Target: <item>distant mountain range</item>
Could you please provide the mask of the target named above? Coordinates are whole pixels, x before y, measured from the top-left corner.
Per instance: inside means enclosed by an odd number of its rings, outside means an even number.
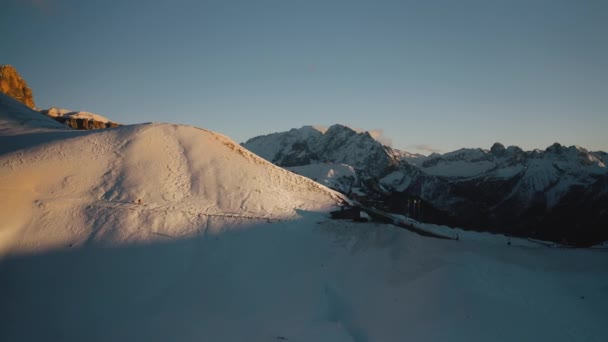
[[[540,238],[576,245],[587,245],[608,239],[608,154],[600,151],[593,152],[577,146],[566,147],[556,143],[543,150],[525,151],[515,146],[506,147],[497,142],[489,149],[462,149],[449,153],[426,156],[393,149],[378,142],[367,132],[359,132],[342,125],[333,125],[326,130],[309,126],[253,138],[242,144],[248,149],[271,162],[329,186],[363,202],[391,212],[409,215],[423,221],[485,231]]]

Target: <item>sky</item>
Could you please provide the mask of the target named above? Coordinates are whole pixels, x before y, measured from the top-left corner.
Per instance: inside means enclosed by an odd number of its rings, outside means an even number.
[[[545,148],[555,142],[608,152],[608,1],[523,0],[399,1],[266,0],[250,1],[160,0],[137,1],[35,0],[4,0],[0,14],[0,64],[14,65],[32,89],[39,108],[57,107],[94,112],[121,123],[166,122],[192,125],[218,131],[241,143],[252,137],[309,125],[328,126],[337,123],[374,132],[393,147],[417,153],[446,152],[469,146],[489,149],[495,141],[528,149]]]

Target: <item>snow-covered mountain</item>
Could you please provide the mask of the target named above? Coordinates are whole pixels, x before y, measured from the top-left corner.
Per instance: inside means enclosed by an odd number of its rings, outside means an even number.
[[[388,225],[328,220],[326,211],[342,201],[341,195],[313,181],[277,167],[247,151],[223,135],[194,127],[165,124],[144,124],[90,131],[74,131],[0,94],[0,336],[0,341],[287,341],[506,341],[535,340],[568,341],[578,336],[592,342],[606,339],[608,263],[604,250],[553,249],[524,240],[458,230],[460,241],[431,239]],[[331,172],[352,175],[353,169],[341,163],[314,172],[330,180]]]
[[[392,153],[391,149],[378,142],[367,132],[358,132],[346,126],[340,125],[332,125],[326,131],[310,126],[306,126],[281,133],[276,133],[253,138],[244,143],[243,146],[269,161],[278,165],[287,167],[298,166],[328,162],[345,164],[373,176],[382,175],[389,167],[397,164],[398,156]]]
[[[377,205],[394,212],[419,216],[431,222],[456,225],[486,231],[496,231],[519,235],[533,236],[579,244],[587,244],[608,239],[608,212],[602,208],[608,207],[608,171],[605,152],[590,152],[578,146],[566,147],[556,143],[545,150],[524,151],[516,146],[505,147],[497,142],[488,150],[478,149],[462,149],[449,153],[424,156],[411,154],[384,146],[366,133],[358,133],[344,126],[335,125],[325,132],[308,127],[257,137],[249,140],[242,145],[277,165],[288,167],[299,166],[298,173],[313,179],[319,179],[318,170],[337,162],[352,167],[356,175],[335,184],[323,182],[344,193],[366,194],[361,200],[370,199]],[[410,202],[422,201],[421,210],[412,211]],[[333,173],[335,179],[342,177],[339,173]]]
[[[576,146],[567,147],[555,144],[542,151],[525,151],[513,146],[506,148],[496,143],[490,150],[466,149],[427,158],[415,170],[409,165],[405,165],[383,178],[380,182],[393,193],[419,197],[450,216],[447,220],[454,224],[524,235],[532,234],[547,238],[585,244],[608,239],[608,217],[605,209],[608,204],[608,170],[603,160],[596,154]]]

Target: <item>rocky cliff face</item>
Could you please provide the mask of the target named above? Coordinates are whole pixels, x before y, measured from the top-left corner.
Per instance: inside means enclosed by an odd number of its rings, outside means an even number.
[[[27,85],[25,81],[19,74],[13,66],[9,65],[0,65],[0,92],[1,92],[17,100],[31,108],[34,108],[35,106],[31,89]]]
[[[453,152],[428,156],[413,155],[384,146],[367,134],[355,132],[347,127],[336,125],[323,132],[307,127],[250,139],[244,146],[275,164],[286,167],[312,179],[318,179],[344,193],[383,210],[408,215],[423,221],[478,230],[532,237],[579,245],[586,245],[608,240],[608,183],[607,153],[591,152],[577,146],[566,147],[556,143],[543,150],[525,151],[515,146],[506,147],[496,142],[490,149],[461,149]],[[340,171],[347,170],[346,166],[351,166],[355,174]],[[341,163],[339,167],[331,163]]]
[[[75,118],[71,117],[67,118],[60,118],[62,117],[54,119],[61,123],[74,129],[84,130],[88,130],[117,127],[121,125],[114,122],[102,122],[84,118]]]

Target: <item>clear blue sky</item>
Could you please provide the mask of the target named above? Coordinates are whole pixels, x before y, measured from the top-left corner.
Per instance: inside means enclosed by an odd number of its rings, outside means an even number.
[[[363,129],[381,129],[395,147],[415,152],[448,151],[463,147],[489,147],[496,141],[529,149],[544,148],[554,142],[608,151],[608,1],[515,0],[443,1],[272,0],[249,1],[159,0],[142,1],[32,0],[8,0],[0,12],[0,64],[13,64],[33,88],[36,104],[42,108],[53,106],[94,112],[124,123],[159,121],[189,124],[221,132],[240,142],[254,136],[311,124],[326,125],[340,123]]]

